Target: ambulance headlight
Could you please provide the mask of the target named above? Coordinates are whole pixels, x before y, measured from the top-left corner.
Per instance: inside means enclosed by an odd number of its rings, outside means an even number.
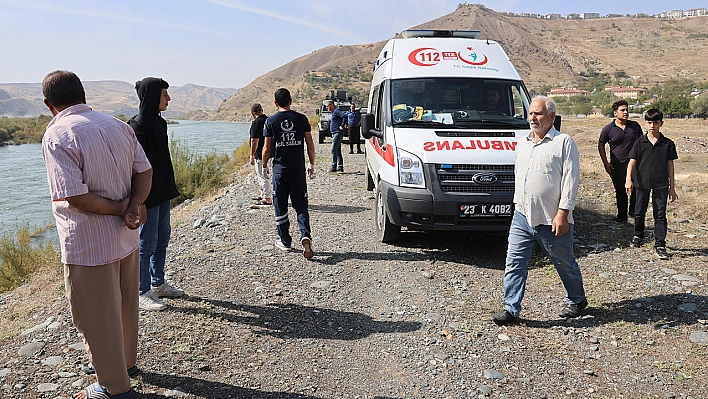
[[[418,157],[403,150],[398,150],[398,156],[399,174],[401,185],[402,186],[421,188],[425,188],[425,183],[423,171],[423,165],[421,161]]]

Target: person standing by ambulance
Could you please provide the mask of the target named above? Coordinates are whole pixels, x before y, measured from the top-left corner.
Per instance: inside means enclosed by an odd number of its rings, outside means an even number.
[[[343,172],[343,159],[341,149],[341,145],[347,119],[346,115],[336,107],[334,101],[328,99],[327,103],[327,107],[331,114],[330,124],[329,126],[332,139],[332,148],[331,146],[332,162],[330,172]]]

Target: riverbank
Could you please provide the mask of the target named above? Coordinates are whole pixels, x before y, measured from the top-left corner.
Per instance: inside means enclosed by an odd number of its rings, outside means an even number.
[[[521,323],[499,328],[488,317],[500,308],[506,236],[477,233],[405,232],[395,246],[375,241],[371,193],[365,191],[364,156],[345,153],[345,174],[327,174],[330,143],[317,146],[317,177],[308,181],[315,259],[307,262],[299,252],[285,254],[274,248],[275,233],[272,208],[252,206],[251,198],[257,191],[250,165],[238,171],[229,185],[209,199],[188,202],[175,209],[167,267],[168,279],[190,296],[168,301],[167,311],[140,314],[139,367],[144,371],[132,382],[139,398],[187,397],[192,398],[454,398],[485,396],[493,398],[703,398],[708,378],[704,372],[708,311],[708,219],[694,209],[706,200],[706,186],[702,176],[705,133],[688,129],[672,136],[681,147],[679,201],[670,207],[668,244],[672,259],[662,262],[654,259],[651,245],[628,248],[633,226],[612,223],[613,188],[592,150],[600,130],[568,121],[564,128],[573,133],[583,153],[579,209],[575,212],[578,261],[583,271],[590,305],[584,317],[568,321],[558,318],[564,291],[552,266],[539,256],[532,265]],[[0,397],[67,397],[93,378],[82,375],[79,365],[87,361],[64,300],[59,270],[0,299]],[[200,218],[207,222],[200,228],[194,228]],[[297,224],[291,211],[292,232]]]

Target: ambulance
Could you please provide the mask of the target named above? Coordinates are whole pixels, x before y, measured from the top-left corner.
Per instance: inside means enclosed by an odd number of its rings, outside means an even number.
[[[367,189],[375,193],[375,222],[378,239],[383,242],[394,242],[399,239],[402,227],[412,230],[457,230],[508,231],[514,209],[513,203],[515,150],[518,139],[529,134],[528,112],[530,100],[527,90],[519,74],[500,45],[493,40],[479,40],[480,31],[409,30],[386,44],[375,61],[367,114],[362,114],[362,133],[366,140],[366,171]]]

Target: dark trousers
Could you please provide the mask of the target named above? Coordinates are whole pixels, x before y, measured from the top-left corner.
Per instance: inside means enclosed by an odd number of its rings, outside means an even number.
[[[666,247],[666,242],[667,226],[666,209],[668,198],[668,188],[658,189],[647,189],[635,188],[636,196],[635,223],[635,236],[644,238],[645,222],[645,215],[648,207],[650,191],[651,191],[652,205],[653,209],[654,225],[655,247]]]
[[[360,126],[351,126],[347,129],[349,129],[349,136],[350,152],[353,152],[354,146],[354,144],[356,144],[358,153],[359,152],[361,152],[360,141]]]
[[[292,243],[292,239],[289,231],[290,225],[288,211],[288,197],[297,214],[298,225],[301,233],[301,239],[305,237],[311,238],[308,207],[308,200],[307,187],[305,173],[289,173],[280,169],[274,168],[272,177],[274,194],[273,198],[273,202],[275,214],[276,229],[282,243],[289,247]]]
[[[631,193],[628,199],[625,186],[628,163],[613,164],[613,170],[610,176],[615,190],[617,207],[618,211],[617,214],[617,218],[621,220],[628,220],[628,207],[629,209],[629,215],[633,215],[635,211],[636,190]]]

